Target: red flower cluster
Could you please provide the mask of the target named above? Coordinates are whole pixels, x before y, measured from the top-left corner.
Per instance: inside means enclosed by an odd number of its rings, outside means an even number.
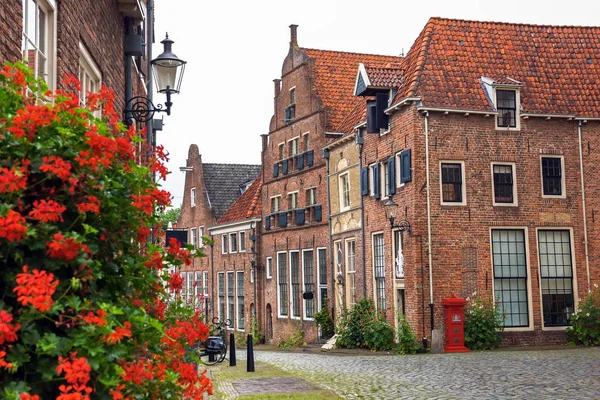
[[[0,368],[5,368],[9,369],[12,368],[12,363],[7,363],[4,358],[5,356],[6,358],[6,352],[4,351],[0,351]]]
[[[11,81],[20,87],[25,87],[26,83],[25,74],[19,70],[11,66],[5,65],[0,72],[0,75],[5,77],[9,81]]]
[[[91,368],[85,357],[76,358],[78,352],[72,352],[69,358],[59,357],[59,364],[56,369],[58,374],[65,373],[65,378],[69,385],[60,385],[59,389],[62,394],[56,398],[59,400],[89,399],[89,395],[92,391],[93,388],[86,386],[90,379]]]
[[[178,292],[182,290],[183,286],[184,279],[183,278],[179,273],[175,272],[174,272],[169,275],[168,286],[168,288],[172,291]]]
[[[110,344],[108,345],[113,345],[119,342],[126,337],[131,337],[132,332],[131,331],[131,325],[127,320],[124,324],[124,328],[116,327],[115,331],[107,335],[104,339],[105,343]]]
[[[147,258],[147,260],[144,264],[147,268],[151,269],[155,269],[159,272],[163,267],[163,260],[162,256],[159,252],[155,251],[152,255]]]
[[[40,400],[39,396],[37,395],[31,395],[27,393],[21,393],[19,399],[20,400]]]
[[[82,319],[89,324],[93,324],[99,326],[104,326],[107,322],[106,318],[104,318],[106,314],[106,310],[98,310],[96,314],[90,311],[86,315],[82,316]]]
[[[78,211],[82,213],[87,212],[91,212],[96,214],[100,214],[100,210],[101,202],[98,198],[94,196],[88,195],[87,198],[88,202],[81,203],[77,204]]]
[[[23,240],[26,236],[27,231],[27,227],[25,224],[25,218],[19,213],[10,209],[5,217],[0,217],[0,238],[4,238],[11,242]]]
[[[51,105],[42,104],[27,105],[25,108],[20,108],[12,120],[12,126],[8,127],[6,130],[18,138],[27,137],[29,141],[32,141],[39,128],[50,126],[52,122],[60,120],[59,119]]]
[[[18,338],[16,333],[20,328],[20,324],[12,324],[13,316],[5,310],[0,310],[0,345],[16,341]]]
[[[208,326],[201,322],[197,313],[190,321],[176,321],[175,326],[166,329],[165,333],[167,337],[162,339],[165,343],[169,343],[169,340],[173,340],[181,342],[183,339],[189,345],[191,346],[199,342],[205,341],[209,335],[209,330]]]
[[[78,243],[75,239],[71,238],[66,238],[63,234],[55,233],[52,241],[46,243],[47,249],[47,253],[50,257],[58,259],[62,259],[68,261],[74,259],[82,250],[90,253],[89,247],[87,245]]]
[[[26,264],[23,268],[23,273],[18,274],[16,280],[18,285],[13,290],[18,296],[17,300],[24,306],[31,303],[38,311],[43,312],[50,310],[54,302],[52,297],[60,281],[54,279],[54,275],[43,270],[41,271],[34,269],[30,274]]]
[[[53,222],[63,221],[62,214],[67,208],[52,200],[43,200],[39,201],[35,200],[33,204],[35,208],[29,212],[29,216],[44,223]]]
[[[26,188],[27,179],[29,172],[28,168],[29,164],[29,160],[23,160],[21,167],[14,166],[10,169],[6,168],[0,168],[0,194],[8,192],[15,192]]]
[[[71,176],[71,172],[72,165],[60,157],[56,156],[43,156],[43,164],[39,167],[40,171],[48,173],[51,172],[57,176],[64,181],[68,180]]]

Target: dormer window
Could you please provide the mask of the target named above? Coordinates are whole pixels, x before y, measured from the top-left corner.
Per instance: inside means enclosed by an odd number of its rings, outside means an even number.
[[[500,128],[516,128],[517,124],[516,120],[517,114],[517,90],[496,89],[496,107],[498,112],[497,119],[497,126]]]

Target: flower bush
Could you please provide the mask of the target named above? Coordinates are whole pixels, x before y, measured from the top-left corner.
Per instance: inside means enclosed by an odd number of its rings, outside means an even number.
[[[504,317],[500,309],[500,305],[494,302],[491,297],[484,297],[475,295],[471,299],[467,298],[468,303],[465,308],[465,321],[464,326],[465,342],[465,346],[472,350],[480,350],[491,349],[499,347],[500,341],[500,336],[499,332],[503,330],[503,323]]]
[[[147,158],[147,168],[137,164],[147,153],[134,128],[124,129],[114,105],[114,93],[103,87],[98,94],[88,94],[87,106],[80,107],[79,83],[71,77],[64,80],[68,89],[52,93],[23,66],[7,64],[0,72],[0,287],[3,293],[0,302],[0,399],[21,399],[201,399],[205,392],[212,392],[211,384],[204,374],[195,372],[196,363],[182,361],[185,348],[206,339],[209,330],[192,308],[183,306],[177,313],[167,312],[167,304],[181,288],[182,282],[176,271],[179,266],[190,263],[195,250],[182,248],[176,240],[165,250],[149,241],[153,227],[159,223],[158,212],[170,203],[170,194],[160,189],[150,178],[153,172],[165,179],[167,171],[163,164],[168,156],[161,146]],[[93,114],[101,111],[101,119]]]
[[[342,314],[337,329],[339,336],[336,342],[336,346],[344,348],[364,348],[376,351],[381,350],[391,350],[394,346],[394,328],[385,319],[383,315],[376,310],[373,301],[367,298],[361,298],[356,303],[351,310]]]
[[[570,318],[571,327],[566,329],[566,333],[577,342],[585,345],[592,346],[600,345],[600,290],[598,284],[594,284],[590,291],[577,308],[575,314]]]

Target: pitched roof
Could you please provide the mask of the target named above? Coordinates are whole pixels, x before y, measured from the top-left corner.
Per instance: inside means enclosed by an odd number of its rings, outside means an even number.
[[[550,26],[443,19],[435,17],[429,20],[405,58],[403,83],[394,100],[394,104],[407,97],[420,97],[423,105],[458,109],[487,110],[491,108],[479,81],[483,77],[488,77],[501,83],[507,78],[521,82],[521,105],[526,113],[572,114],[588,116],[600,116],[600,27]]]
[[[325,107],[329,107],[328,129],[332,129],[338,126],[345,115],[353,109],[355,102],[353,92],[358,66],[360,62],[373,66],[384,66],[389,63],[396,63],[401,61],[403,57],[354,53],[333,51],[301,48],[310,58],[315,59],[315,84],[317,93],[323,101]]]
[[[233,204],[223,215],[217,222],[219,224],[244,220],[249,218],[260,217],[261,215],[262,204],[261,199],[262,175],[260,175],[241,196]]]
[[[368,75],[372,87],[397,87],[400,85],[400,81],[402,74],[402,69],[400,63],[395,63],[393,64],[388,64],[384,66],[377,66],[365,65],[365,69]]]
[[[204,163],[203,166],[205,184],[209,199],[210,204],[217,220],[223,215],[240,196],[244,185],[255,180],[261,171],[261,165],[231,164],[220,164]]]
[[[335,132],[347,134],[353,132],[355,127],[361,123],[366,120],[366,101],[372,98],[362,97],[357,97],[357,98],[352,109],[344,118],[340,124],[335,130]]]

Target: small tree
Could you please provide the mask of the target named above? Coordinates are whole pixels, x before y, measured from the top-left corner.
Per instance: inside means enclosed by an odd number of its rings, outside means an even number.
[[[165,230],[168,228],[169,223],[173,224],[176,223],[181,213],[181,209],[182,208],[179,207],[175,208],[170,208],[167,210],[163,211],[159,214],[159,218],[161,225],[162,229]]]
[[[577,342],[589,346],[596,346],[600,345],[600,290],[598,284],[594,284],[592,288],[577,308],[575,314],[570,318],[571,327],[566,329],[566,333]]]

